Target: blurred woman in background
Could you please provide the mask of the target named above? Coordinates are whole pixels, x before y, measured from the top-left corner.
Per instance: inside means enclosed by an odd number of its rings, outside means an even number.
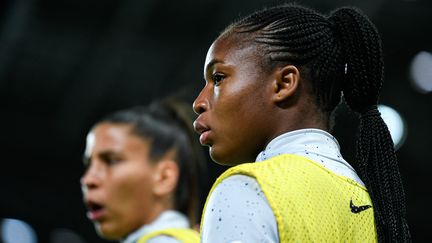
[[[82,190],[85,204],[88,210],[88,218],[93,222],[98,233],[101,237],[111,240],[118,240],[124,243],[163,242],[199,242],[198,233],[190,228],[197,222],[198,206],[198,174],[202,165],[201,148],[196,144],[191,124],[190,107],[178,102],[165,100],[160,102],[156,102],[147,107],[140,107],[119,111],[106,117],[95,124],[88,134],[84,159],[86,170],[81,180]]]

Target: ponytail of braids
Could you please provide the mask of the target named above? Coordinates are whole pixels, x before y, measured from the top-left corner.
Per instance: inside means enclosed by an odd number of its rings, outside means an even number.
[[[405,196],[392,140],[387,127],[380,115],[377,107],[380,90],[383,82],[383,61],[380,37],[376,29],[369,19],[354,8],[341,8],[332,13],[329,20],[340,40],[345,68],[345,73],[342,86],[344,97],[349,107],[360,114],[360,124],[356,155],[359,168],[359,175],[366,185],[372,199],[379,242],[407,242],[411,241],[406,219]]]

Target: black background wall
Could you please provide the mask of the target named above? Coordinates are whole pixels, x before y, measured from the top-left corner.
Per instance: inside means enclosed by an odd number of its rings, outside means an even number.
[[[86,219],[80,191],[79,179],[83,170],[81,161],[86,132],[95,120],[104,114],[121,108],[148,103],[153,99],[179,93],[187,102],[192,102],[204,83],[202,76],[203,63],[208,46],[221,30],[233,20],[260,8],[277,4],[281,1],[246,0],[242,1],[220,0],[197,0],[179,1],[157,0],[63,0],[1,0],[0,5],[0,159],[0,218],[15,218],[24,220],[33,226],[41,242],[49,242],[51,232],[57,228],[67,228],[81,235],[86,242],[103,242],[96,235],[90,222]],[[325,12],[344,5],[353,5],[362,9],[375,23],[382,34],[386,65],[385,84],[380,102],[398,110],[405,118],[408,128],[408,136],[404,145],[398,152],[400,166],[406,189],[408,208],[408,216],[414,240],[419,241],[428,239],[427,228],[431,214],[429,208],[431,193],[429,177],[431,166],[431,114],[432,94],[422,94],[416,91],[410,83],[409,66],[413,57],[420,51],[432,51],[432,0],[371,0],[331,1],[307,0],[298,2]],[[352,125],[336,126],[336,134],[341,141],[343,152],[347,158],[352,158],[352,137],[345,135],[356,130]],[[215,176],[225,168],[210,164],[211,177]],[[353,115],[342,113],[337,118],[352,124]]]

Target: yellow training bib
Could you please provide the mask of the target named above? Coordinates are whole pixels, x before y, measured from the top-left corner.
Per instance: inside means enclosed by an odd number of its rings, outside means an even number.
[[[229,169],[218,178],[210,191],[209,198],[215,187],[223,180],[230,176],[237,174],[247,175],[257,180],[271,207],[277,222],[280,242],[376,242],[377,240],[372,203],[366,188],[351,179],[335,174],[319,164],[302,156],[292,155],[287,154],[274,157],[266,161],[242,164]]]

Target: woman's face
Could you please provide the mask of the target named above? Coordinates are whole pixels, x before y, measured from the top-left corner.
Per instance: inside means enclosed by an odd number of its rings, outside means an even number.
[[[233,165],[241,163],[254,161],[257,155],[266,145],[268,137],[269,119],[271,115],[269,94],[270,96],[272,88],[270,80],[272,76],[263,71],[260,66],[259,51],[255,45],[250,45],[239,48],[237,44],[240,40],[230,37],[217,39],[209,49],[206,58],[204,70],[204,75],[206,82],[204,87],[194,103],[193,108],[199,116],[194,123],[195,130],[201,135],[200,140],[201,144],[208,146],[212,159],[220,164]]]
[[[98,232],[103,237],[109,239],[118,239],[123,237],[135,230],[144,224],[148,222],[154,199],[152,195],[152,173],[155,167],[149,161],[148,157],[149,153],[149,143],[132,134],[130,125],[123,125],[108,123],[102,123],[98,125],[88,134],[85,155],[87,169],[84,174],[81,180],[83,194],[85,203],[88,209],[88,218],[93,221]]]

